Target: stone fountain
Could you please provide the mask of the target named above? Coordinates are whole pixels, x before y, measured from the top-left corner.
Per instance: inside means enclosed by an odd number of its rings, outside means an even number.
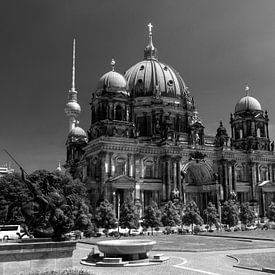
[[[80,262],[85,265],[108,266],[135,266],[147,264],[156,264],[160,263],[169,259],[169,257],[164,257],[163,254],[159,254],[155,255],[151,258],[149,257],[149,253],[152,249],[156,242],[157,241],[145,239],[129,239],[127,240],[109,240],[97,242],[98,250],[104,254],[103,257],[98,254],[93,254],[88,256],[87,259],[84,259]]]

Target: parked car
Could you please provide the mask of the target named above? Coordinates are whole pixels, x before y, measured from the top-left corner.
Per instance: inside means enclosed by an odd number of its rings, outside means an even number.
[[[21,233],[21,229],[20,225],[0,225],[0,239],[18,239]]]
[[[255,225],[246,225],[245,229],[248,230],[256,230],[257,228],[257,226]]]
[[[131,235],[137,236],[138,235],[142,235],[143,233],[143,228],[141,226],[137,229],[132,229],[131,231]]]

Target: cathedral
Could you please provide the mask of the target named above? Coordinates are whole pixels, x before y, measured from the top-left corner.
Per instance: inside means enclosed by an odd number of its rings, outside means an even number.
[[[204,126],[201,120],[192,95],[179,73],[171,66],[161,62],[158,57],[158,50],[153,44],[152,27],[150,23],[148,44],[145,48],[143,59],[129,68],[123,75],[115,71],[115,61],[112,59],[110,71],[101,76],[92,94],[90,103],[91,115],[90,128],[86,131],[79,127],[77,118],[81,111],[77,98],[78,93],[75,88],[75,40],[73,47],[72,87],[69,91],[65,112],[69,120],[69,131],[66,144],[67,154],[65,166],[67,172],[86,183],[92,207],[94,208],[105,198],[113,204],[117,216],[121,204],[129,197],[143,214],[144,208],[154,201],[160,206],[171,200],[183,205],[193,199],[202,211],[210,201],[218,207],[226,200],[233,196],[240,202],[250,202],[260,217],[264,217],[268,206],[275,198],[275,167],[274,144],[269,137],[268,112],[263,110],[258,100],[250,95],[248,86],[246,95],[237,102],[233,113],[229,116],[231,128],[230,135],[221,121],[214,136],[206,135]]]

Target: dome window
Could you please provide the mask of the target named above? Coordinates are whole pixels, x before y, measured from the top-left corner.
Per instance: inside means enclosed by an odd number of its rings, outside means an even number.
[[[140,68],[140,70],[144,70],[144,66],[143,64]]]
[[[141,83],[143,82],[142,79],[138,79],[138,83],[142,84]]]
[[[164,66],[163,70],[164,69],[166,72],[168,70],[167,66]]]
[[[173,84],[173,80],[170,80],[166,83],[170,86],[174,85]]]

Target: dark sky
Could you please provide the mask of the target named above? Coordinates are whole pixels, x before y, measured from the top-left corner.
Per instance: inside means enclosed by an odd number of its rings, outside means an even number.
[[[87,130],[90,123],[90,112],[89,105],[91,93],[95,88],[101,75],[110,70],[110,60],[115,57],[117,71],[124,73],[129,67],[142,59],[148,36],[147,23],[153,22],[153,41],[159,52],[159,60],[172,66],[180,73],[193,95],[201,118],[206,128],[206,133],[214,135],[221,119],[229,132],[229,117],[239,99],[245,95],[245,86],[250,85],[250,93],[260,101],[262,108],[268,110],[270,118],[270,138],[274,140],[275,130],[275,94],[275,0],[269,0],[157,0],[153,1],[145,0],[132,1],[126,0],[109,1],[105,0],[32,0],[2,0],[0,6],[0,63],[1,106],[0,111],[2,130],[0,136],[0,146],[10,151],[25,168],[29,172],[43,168],[51,171],[56,168],[58,160],[65,161],[65,144],[68,131],[68,120],[63,112],[71,84],[71,71],[72,39],[76,37],[77,66],[76,71],[76,86],[81,107],[80,126]],[[0,156],[0,163],[10,160],[1,149]]]

